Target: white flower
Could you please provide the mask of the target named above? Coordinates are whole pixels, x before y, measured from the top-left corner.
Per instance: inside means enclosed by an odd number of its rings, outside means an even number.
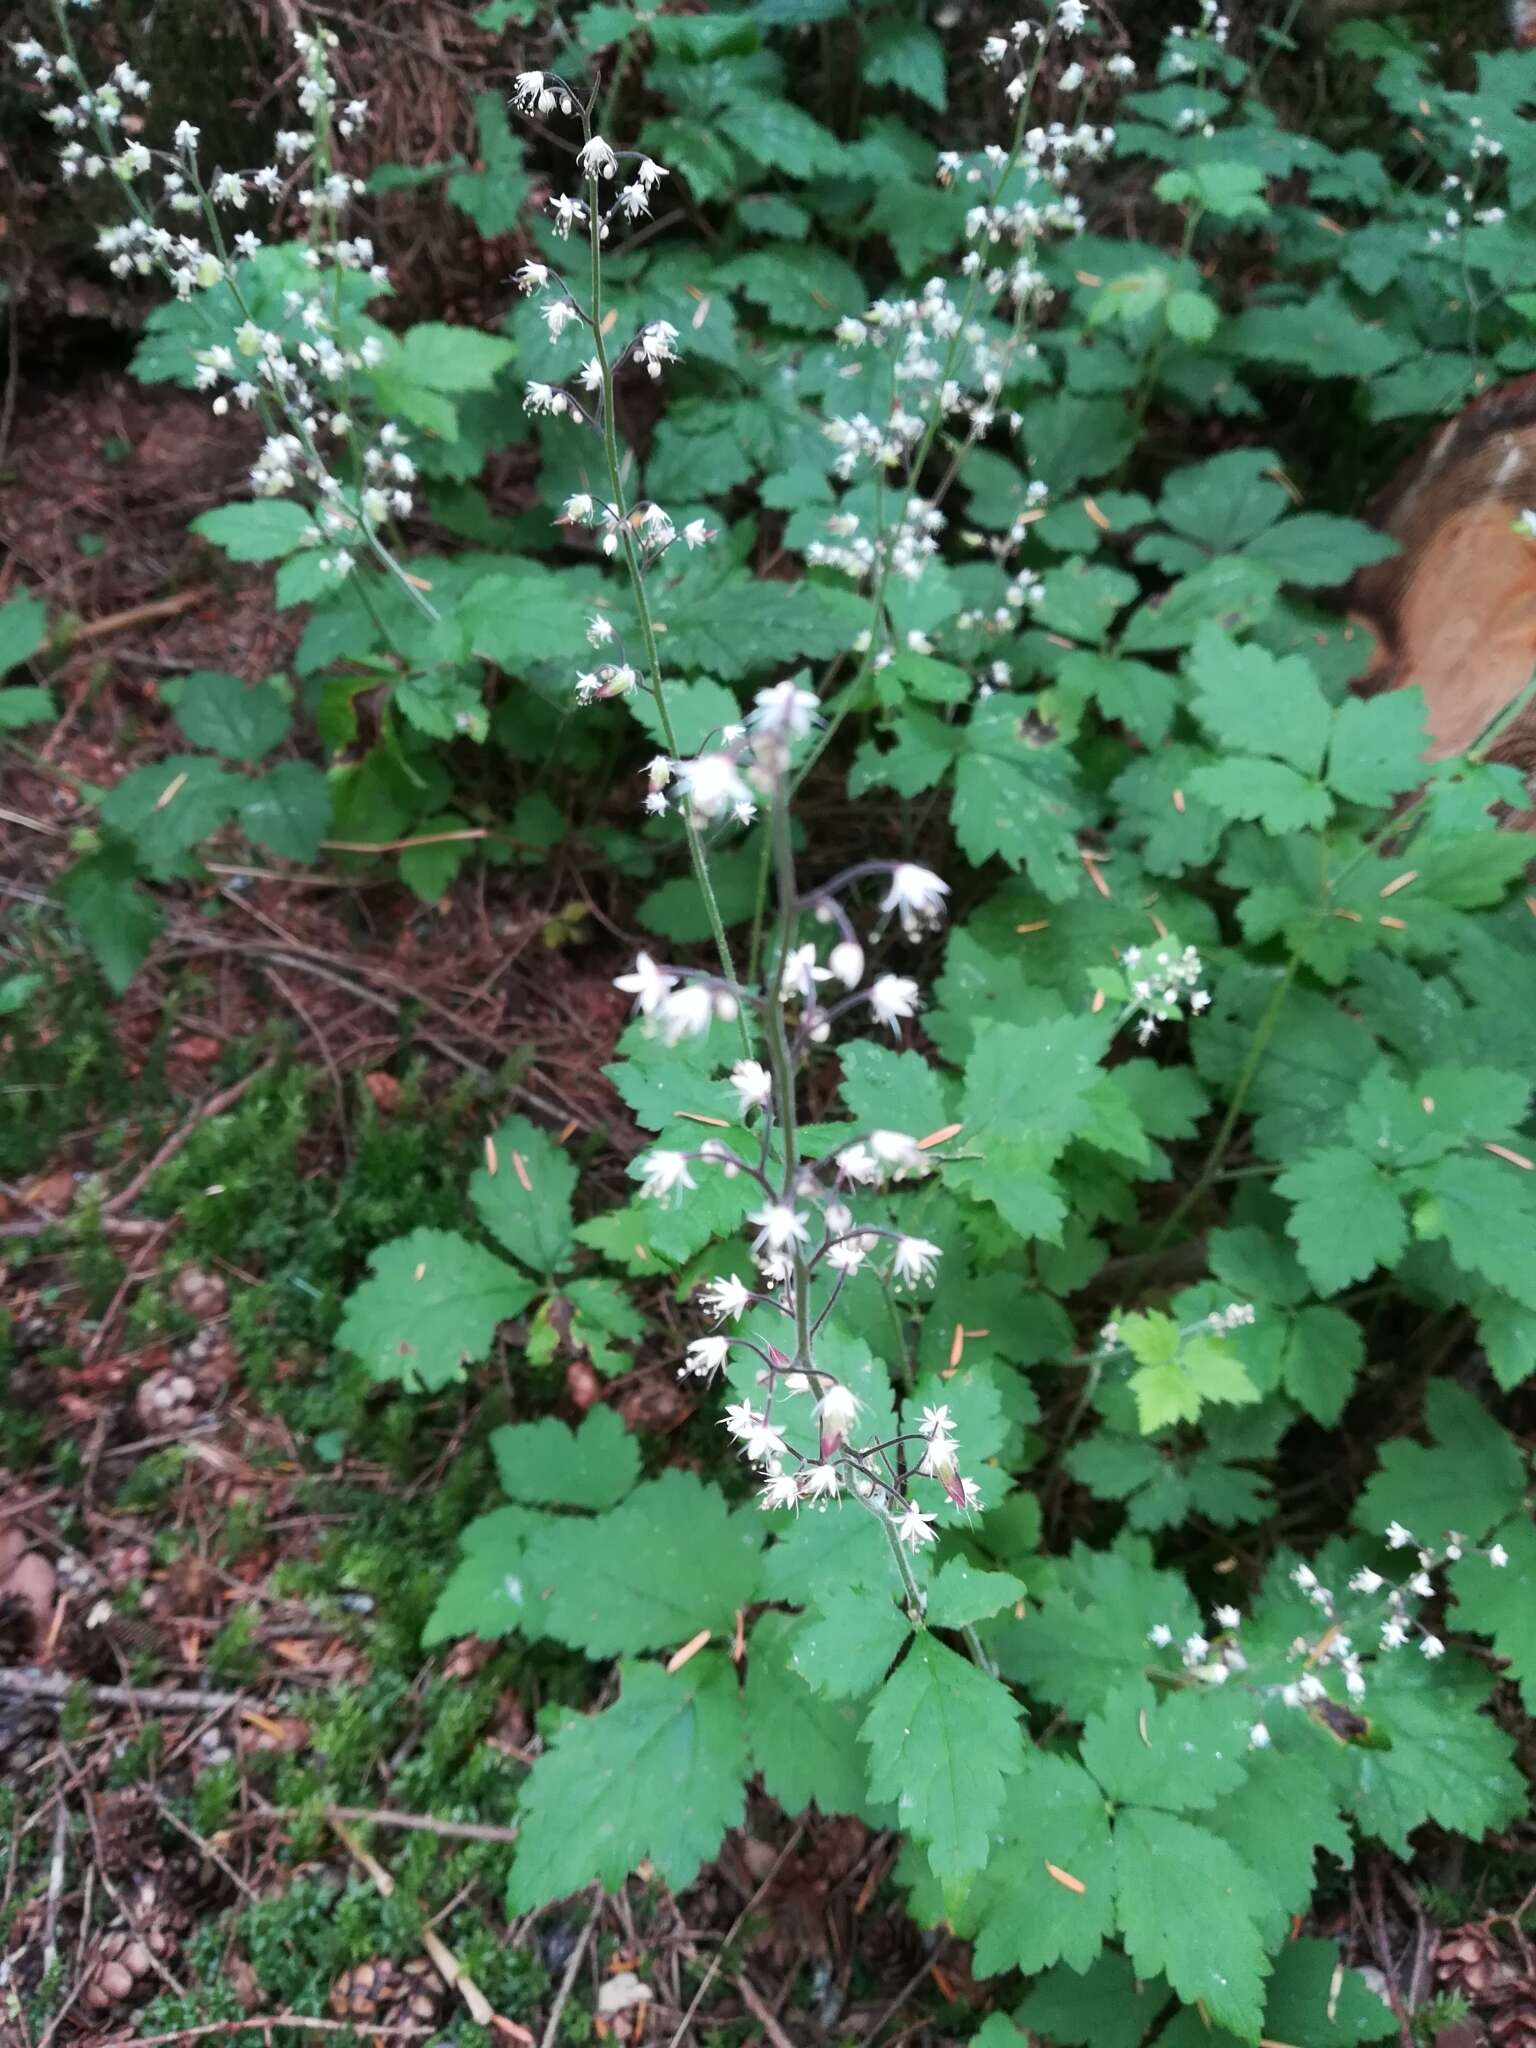
[[[689,1037],[702,1036],[708,1031],[716,1013],[715,998],[707,985],[695,982],[679,988],[665,997],[655,1012],[656,1021],[664,1043],[670,1047]]]
[[[699,1300],[703,1310],[715,1321],[738,1320],[752,1302],[752,1293],[741,1279],[734,1275],[714,1277],[700,1292]]]
[[[924,1513],[913,1503],[907,1506],[897,1525],[898,1538],[915,1551],[935,1539],[936,1529],[934,1517]]]
[[[956,1438],[941,1434],[936,1434],[929,1438],[918,1464],[918,1472],[925,1476],[941,1477],[953,1468],[958,1447]]]
[[[642,1198],[664,1200],[680,1187],[694,1188],[697,1184],[692,1177],[687,1156],[681,1152],[659,1149],[648,1154],[641,1164],[644,1176],[641,1191]]]
[[[633,973],[615,978],[613,985],[621,991],[634,996],[636,1009],[643,1015],[654,1013],[677,985],[677,977],[659,968],[649,955],[643,951],[638,954]]]
[[[1083,28],[1088,17],[1084,0],[1059,0],[1054,23],[1065,34],[1075,34]]]
[[[770,1203],[746,1219],[758,1228],[758,1235],[754,1241],[755,1248],[766,1246],[771,1253],[783,1253],[807,1242],[809,1233],[805,1214],[786,1203]]]
[[[543,290],[549,279],[549,270],[547,266],[537,261],[529,260],[523,263],[515,274],[515,281],[523,293],[528,294]]]
[[[1385,1533],[1388,1544],[1392,1549],[1400,1549],[1412,1545],[1414,1540],[1410,1532],[1400,1523],[1394,1520],[1390,1522]]]
[[[803,1498],[810,1500],[834,1498],[841,1488],[841,1476],[835,1464],[824,1462],[806,1467],[800,1476],[800,1485]]]
[[[870,990],[870,1006],[877,1021],[888,1026],[895,1033],[900,1021],[915,1016],[919,999],[918,985],[911,979],[885,973],[877,978]]]
[[[1271,1737],[1269,1731],[1263,1722],[1256,1722],[1249,1730],[1249,1743],[1252,1748],[1261,1750],[1269,1747],[1271,1743]]]
[[[923,1177],[931,1170],[931,1161],[916,1140],[904,1133],[886,1130],[877,1130],[871,1133],[868,1144],[875,1161],[892,1172],[894,1178]]]
[[[681,531],[681,536],[690,551],[705,544],[713,537],[712,532],[703,518],[697,518],[685,524]]]
[[[1291,1573],[1292,1582],[1303,1591],[1310,1591],[1317,1587],[1318,1581],[1314,1572],[1304,1564],[1298,1564]]]
[[[820,1424],[820,1448],[823,1459],[830,1458],[856,1425],[860,1407],[859,1401],[849,1388],[838,1381],[830,1387],[817,1404],[816,1411]]]
[[[1363,1594],[1370,1595],[1378,1592],[1385,1583],[1383,1576],[1368,1568],[1362,1568],[1350,1578],[1349,1584],[1351,1589]]]
[[[792,681],[784,681],[756,694],[752,723],[758,728],[771,730],[788,739],[795,740],[805,737],[815,724],[819,708],[819,700],[814,693],[801,687]]]
[[[1193,1666],[1202,1663],[1208,1655],[1210,1646],[1208,1640],[1196,1632],[1186,1639],[1181,1650],[1181,1657],[1186,1666]]]
[[[1165,1648],[1170,1647],[1173,1641],[1172,1629],[1167,1624],[1159,1623],[1152,1625],[1147,1634],[1147,1640],[1154,1648]]]
[[[953,1427],[953,1421],[951,1411],[947,1404],[925,1405],[919,1427],[919,1433],[929,1440],[935,1436],[949,1434]]]
[[[1445,1644],[1434,1634],[1425,1634],[1419,1645],[1421,1653],[1427,1660],[1434,1661],[1444,1654]]]
[[[864,951],[857,941],[849,939],[841,941],[833,947],[828,957],[828,968],[834,977],[850,990],[856,987],[862,977],[864,969]]]
[[[941,1254],[938,1245],[931,1245],[925,1237],[904,1237],[898,1241],[895,1251],[895,1274],[898,1286],[930,1286],[938,1269]]]
[[[898,912],[904,930],[910,935],[924,926],[938,923],[944,915],[944,900],[949,892],[948,884],[931,871],[912,863],[901,863],[893,871],[887,893],[880,906],[883,913]]]
[[[760,1496],[760,1508],[766,1511],[798,1508],[800,1497],[799,1480],[775,1464],[765,1468],[767,1475]]]
[[[734,1065],[729,1075],[730,1085],[737,1092],[739,1112],[744,1118],[753,1109],[766,1106],[771,1099],[773,1086],[771,1075],[761,1063],[752,1059],[743,1059]]]
[[[747,1401],[727,1405],[722,1420],[730,1435],[738,1440],[743,1440],[759,1426],[762,1419]]]
[[[1240,1611],[1231,1606],[1219,1606],[1214,1610],[1213,1619],[1222,1630],[1233,1630],[1240,1627],[1242,1619]]]
[[[562,519],[568,523],[579,523],[584,522],[591,517],[594,507],[592,497],[585,493],[576,493],[567,497],[562,512]]]
[[[600,136],[593,135],[578,153],[577,161],[580,168],[587,177],[595,179],[612,176],[616,165],[616,157],[610,145]]]
[[[757,1418],[742,1439],[742,1454],[747,1461],[756,1464],[765,1464],[786,1455],[787,1447],[781,1431],[763,1417]]]
[[[685,1371],[706,1379],[724,1368],[729,1354],[730,1340],[722,1336],[712,1335],[693,1340],[687,1346]]]
[[[173,135],[174,145],[178,151],[189,154],[196,150],[200,137],[200,128],[183,119],[176,125]]]
[[[694,813],[708,820],[716,819],[738,804],[751,801],[751,794],[741,776],[734,757],[726,752],[713,752],[677,764],[677,775]]]
[[[1488,1549],[1486,1556],[1488,1564],[1495,1568],[1503,1568],[1507,1566],[1509,1561],[1508,1552],[1502,1544],[1495,1543]]]

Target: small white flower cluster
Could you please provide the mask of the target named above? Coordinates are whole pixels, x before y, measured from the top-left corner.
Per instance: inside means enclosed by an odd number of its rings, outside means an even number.
[[[1469,1554],[1480,1554],[1495,1570],[1508,1567],[1509,1554],[1500,1542],[1480,1549],[1453,1533],[1440,1551],[1420,1546],[1410,1531],[1394,1520],[1385,1536],[1391,1550],[1415,1549],[1418,1568],[1400,1584],[1365,1566],[1356,1571],[1347,1582],[1351,1594],[1380,1602],[1385,1614],[1373,1624],[1378,1635],[1374,1654],[1391,1654],[1417,1637],[1418,1652],[1431,1663],[1445,1654],[1445,1641],[1416,1620],[1416,1603],[1434,1597],[1434,1571]],[[1310,1566],[1300,1562],[1290,1573],[1291,1582],[1318,1610],[1324,1627],[1316,1639],[1301,1634],[1289,1646],[1289,1657],[1302,1667],[1296,1677],[1256,1689],[1261,1696],[1288,1710],[1310,1712],[1336,1705],[1321,1674],[1331,1671],[1340,1676],[1349,1711],[1360,1708],[1368,1694],[1368,1678],[1360,1649],[1343,1625],[1339,1599]],[[1237,1607],[1220,1606],[1213,1613],[1213,1639],[1194,1634],[1178,1646],[1181,1662],[1195,1682],[1219,1685],[1250,1670],[1239,1640],[1243,1617]],[[1174,1647],[1173,1631],[1163,1622],[1149,1628],[1147,1640],[1155,1650]],[[1268,1726],[1260,1720],[1249,1731],[1255,1748],[1269,1748],[1272,1738]]]
[[[198,160],[199,129],[185,119],[176,124],[169,152],[125,137],[141,123],[127,108],[150,101],[151,84],[123,60],[99,87],[86,87],[73,45],[53,56],[33,39],[12,46],[19,63],[44,87],[68,92],[44,116],[67,139],[60,153],[65,179],[115,179],[129,208],[127,220],[98,231],[97,246],[115,277],[158,274],[183,301],[225,286],[239,316],[223,340],[214,340],[196,355],[195,382],[219,417],[236,408],[259,415],[267,435],[249,477],[254,494],[267,497],[304,489],[317,505],[309,541],[337,543],[321,564],[339,577],[349,573],[360,545],[381,551],[380,530],[412,512],[415,469],[398,428],[385,422],[372,437],[358,429],[352,381],[384,360],[384,343],[372,334],[354,342],[337,329],[336,271],[361,272],[382,289],[389,281],[367,236],[343,237],[339,219],[363,182],[337,168],[332,141],[355,137],[367,118],[366,101],[341,102],[329,64],[335,33],[293,30],[302,68],[297,97],[309,128],[277,131],[273,161],[251,171],[203,170]],[[232,227],[257,201],[280,201],[289,187],[309,226],[303,260],[316,275],[314,289],[285,293],[283,331],[255,320],[245,300],[238,262],[259,256],[264,240],[251,226]],[[322,448],[322,438],[347,450],[345,481]],[[201,234],[162,218],[201,221]]]
[[[1004,397],[1018,366],[1038,353],[1028,329],[1053,296],[1038,256],[1047,239],[1082,233],[1085,212],[1069,186],[1076,165],[1102,159],[1113,145],[1114,130],[1084,121],[1029,124],[1028,103],[1046,49],[1058,47],[1089,25],[1088,9],[1077,0],[1057,0],[1044,24],[1021,19],[983,43],[983,61],[1004,75],[1015,127],[1009,144],[991,143],[972,154],[943,150],[935,166],[940,184],[968,189],[958,278],[933,277],[912,298],[876,300],[862,315],[839,320],[835,338],[845,347],[884,359],[889,368],[890,403],[829,418],[824,430],[834,447],[833,473],[845,483],[868,473],[895,480],[897,510],[884,531],[871,531],[861,513],[842,505],[826,521],[827,536],[806,548],[807,561],[880,586],[892,575],[915,582],[936,552],[945,524],[941,501],[968,451],[1001,427],[1016,436],[1023,422]],[[985,613],[967,612],[959,626],[1011,633],[1042,594],[1038,577],[1010,563],[1034,518],[1044,515],[1046,492],[1038,483],[1030,489],[1027,515],[1000,546],[990,537],[966,536],[970,544],[992,548],[1009,574],[1006,601]],[[1127,59],[1099,64],[1073,61],[1060,73],[1055,90],[1072,98],[1103,79],[1119,83],[1135,73]],[[941,431],[955,447],[945,479],[931,501],[917,494],[918,480]],[[854,646],[871,668],[880,666],[890,652],[862,637]]]
[[[911,978],[883,971],[865,982],[866,948],[854,927],[848,901],[869,881],[883,883],[871,943],[894,924],[909,938],[936,927],[944,915],[948,884],[916,863],[869,861],[850,868],[791,905],[775,983],[760,995],[714,976],[659,964],[645,953],[617,983],[649,1026],[669,1045],[706,1033],[716,1019],[754,1018],[769,1058],[741,1057],[728,1075],[741,1122],[755,1133],[752,1147],[711,1136],[690,1151],[654,1147],[639,1162],[642,1197],[664,1202],[697,1186],[696,1168],[752,1181],[762,1198],[747,1218],[756,1284],[723,1274],[700,1291],[700,1304],[716,1328],[688,1344],[681,1373],[708,1380],[723,1372],[736,1351],[751,1355],[762,1405],[744,1399],[727,1409],[727,1427],[761,1477],[764,1508],[791,1508],[850,1495],[882,1516],[895,1540],[915,1549],[935,1537],[936,1519],[909,1491],[913,1479],[934,1479],[957,1507],[975,1506],[977,1489],[958,1472],[955,1433],[946,1407],[929,1407],[919,1428],[888,1439],[856,1440],[861,1404],[852,1391],[817,1362],[815,1337],[851,1277],[869,1267],[893,1290],[932,1286],[942,1252],[938,1244],[885,1222],[893,1192],[932,1173],[945,1132],[923,1141],[891,1128],[855,1132],[822,1158],[800,1158],[795,1140],[796,1086],[801,1065],[841,1019],[862,1010],[893,1030],[917,1013],[920,991]],[[782,802],[791,739],[808,729],[807,693],[788,683],[761,695],[750,738],[750,767],[775,805]],[[778,1315],[795,1332],[789,1351],[743,1330],[723,1331],[756,1310]],[[796,1397],[809,1398],[816,1439],[796,1441]],[[698,798],[700,762],[679,766],[689,804]],[[832,943],[799,938],[803,917],[822,927]],[[855,1215],[873,1201],[879,1213]]]
[[[1466,149],[1466,171],[1449,170],[1442,178],[1441,191],[1447,195],[1442,221],[1427,230],[1427,246],[1438,249],[1451,240],[1458,243],[1467,230],[1474,225],[1494,226],[1506,219],[1506,209],[1501,205],[1483,203],[1489,175],[1498,173],[1504,153],[1503,145],[1489,135],[1481,117],[1472,116],[1463,130],[1457,131],[1458,142]]]
[[[1175,942],[1164,941],[1154,948],[1126,947],[1120,957],[1129,979],[1132,1002],[1141,1013],[1137,1029],[1138,1040],[1145,1045],[1154,1036],[1159,1024],[1180,1019],[1185,1003],[1193,1016],[1209,1007],[1211,996],[1201,985],[1205,972],[1198,950],[1190,944],[1179,949]]]
[[[1200,20],[1193,28],[1175,26],[1170,30],[1161,68],[1163,77],[1171,80],[1186,77],[1205,68],[1212,52],[1225,49],[1230,36],[1231,18],[1221,10],[1220,0],[1199,0]]]

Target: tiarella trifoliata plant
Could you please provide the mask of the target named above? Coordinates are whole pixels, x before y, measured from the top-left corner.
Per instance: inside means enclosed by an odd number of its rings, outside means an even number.
[[[277,131],[272,160],[253,169],[206,168],[199,160],[200,129],[186,118],[176,121],[168,148],[152,148],[137,137],[152,102],[152,84],[125,59],[99,84],[87,80],[64,0],[52,0],[56,49],[30,38],[12,45],[19,67],[54,97],[44,116],[63,139],[59,160],[64,178],[117,189],[127,219],[98,233],[98,247],[114,277],[158,275],[182,302],[199,301],[206,341],[196,349],[195,384],[221,417],[234,407],[259,417],[266,435],[249,477],[255,497],[307,498],[314,520],[301,538],[322,545],[321,573],[344,578],[365,550],[431,612],[396,560],[393,535],[413,510],[416,469],[399,424],[376,418],[365,374],[385,359],[385,341],[361,319],[362,307],[390,284],[367,236],[343,233],[343,217],[363,183],[344,169],[340,154],[367,121],[366,101],[339,102],[329,60],[338,40],[330,29],[292,31],[301,74],[296,101],[307,126]],[[281,292],[279,321],[259,317],[247,294],[248,270],[264,253],[261,219],[281,202],[296,208],[304,224],[303,281]]]
[[[335,803],[337,860],[395,853],[423,905],[443,905],[467,842],[581,888],[543,927],[550,951],[621,934],[590,977],[623,1031],[605,1074],[642,1139],[606,1148],[539,1094],[487,1135],[461,1229],[425,1224],[377,1248],[341,1319],[337,1367],[419,1402],[499,1358],[515,1417],[489,1439],[505,1501],[469,1525],[426,1638],[507,1637],[623,1663],[601,1712],[551,1710],[522,1799],[508,1903],[519,1913],[641,1869],[686,1886],[745,1812],[745,1788],[901,1831],[912,1911],[972,1942],[977,1974],[1027,1973],[1020,2023],[1045,2039],[1166,2042],[1373,2040],[1398,2023],[1343,1962],[1340,1867],[1438,1828],[1468,1838],[1481,1885],[1527,1797],[1508,1726],[1536,1701],[1536,1579],[1525,1390],[1536,1368],[1533,938],[1524,847],[1492,819],[1529,796],[1487,732],[1468,758],[1428,763],[1417,694],[1355,695],[1366,636],[1313,600],[1393,548],[1350,517],[1366,423],[1425,421],[1533,360],[1525,117],[1536,58],[1504,54],[1454,91],[1397,31],[1355,22],[1340,37],[1396,116],[1390,140],[1286,126],[1260,90],[1285,48],[1204,0],[1158,53],[1068,0],[976,34],[995,143],[946,106],[946,42],[907,10],[856,9],[862,108],[755,11],[585,9],[525,42],[514,93],[476,102],[480,169],[423,166],[487,234],[514,232],[502,333],[371,325],[375,254],[340,223],[352,50],[300,44],[305,131],[275,151],[293,244],[251,246],[273,176],[208,169],[154,105],[143,152],[47,47],[19,52],[36,89],[57,97],[72,176],[127,198],[105,259],[167,278],[140,365],[263,421],[254,498],[198,523],[239,559],[278,561],[278,602],[307,605],[294,692],[331,757],[244,776],[292,727],[284,694],[203,675],[164,696],[193,754],[126,774],[65,898],[114,940],[127,876],[183,886],[200,829],[271,830],[270,782],[320,795],[309,833],[271,851],[309,858]],[[42,625],[3,608],[0,644],[32,653]],[[636,1390],[666,1409],[666,1436],[626,1428]],[[518,481],[498,499],[486,460],[513,443]]]

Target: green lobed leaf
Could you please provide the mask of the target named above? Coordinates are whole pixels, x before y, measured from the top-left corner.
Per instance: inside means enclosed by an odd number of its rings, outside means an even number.
[[[730,1633],[737,1612],[750,1598],[763,1536],[762,1520],[751,1511],[733,1515],[721,1493],[688,1472],[672,1469],[635,1489],[621,1505],[589,1520],[562,1518],[541,1528],[529,1541],[524,1563],[530,1601],[538,1603],[543,1631],[595,1658],[680,1646],[702,1629]]]
[[[638,1444],[616,1409],[597,1404],[573,1430],[550,1416],[533,1423],[504,1426],[490,1433],[489,1443],[502,1489],[513,1502],[548,1504],[598,1510],[616,1505],[633,1487],[641,1472]]]
[[[505,1261],[454,1232],[423,1228],[378,1247],[369,1255],[369,1276],[348,1296],[336,1340],[339,1348],[359,1358],[373,1378],[435,1389],[462,1378],[464,1365],[485,1359],[501,1323],[521,1313],[533,1295],[531,1284]]]
[[[749,1769],[741,1704],[734,1672],[726,1657],[705,1651],[671,1676],[654,1664],[629,1664],[623,1668],[619,1701],[598,1715],[570,1720],[555,1734],[527,1778],[520,1796],[519,1836],[507,1891],[507,1910],[514,1915],[534,1910],[598,1882],[613,1891],[644,1861],[675,1891],[687,1885],[744,1813],[744,1780]]]
[[[1211,2019],[1249,2041],[1258,2037],[1263,2015],[1264,1985],[1270,1966],[1256,1924],[1266,1905],[1263,1884],[1225,1841],[1207,1829],[1166,1813],[1131,1807],[1118,1814],[1113,1835],[1116,1918],[1129,1957],[1142,1977],[1161,1973],[1184,2001],[1203,2004]]]
[[[273,677],[249,686],[230,674],[197,670],[182,681],[175,702],[175,720],[193,746],[205,747],[229,760],[252,761],[271,751],[287,736],[293,716]]]
[[[219,546],[230,559],[239,562],[262,562],[280,560],[304,545],[312,523],[308,512],[300,503],[280,498],[263,498],[214,508],[191,521],[190,530]]]
[[[869,1780],[872,1797],[899,1803],[904,1824],[925,1849],[931,1869],[945,1884],[954,1884],[987,1864],[990,1832],[1002,1810],[1006,1779],[1022,1767],[1024,1753],[1016,1703],[1005,1687],[927,1634],[917,1637],[908,1654],[875,1697],[859,1733],[869,1748]]]
[[[793,1617],[770,1611],[759,1618],[750,1635],[744,1700],[753,1766],[762,1778],[764,1790],[789,1814],[797,1814],[813,1803],[825,1814],[858,1813],[866,1805],[865,1758],[858,1739],[859,1709],[840,1697],[818,1695],[801,1677],[791,1648],[798,1638]]]
[[[484,1224],[507,1250],[533,1272],[550,1277],[565,1265],[575,1238],[571,1199],[579,1174],[574,1162],[546,1133],[522,1116],[513,1116],[487,1140],[485,1161],[468,1183],[470,1199]]]

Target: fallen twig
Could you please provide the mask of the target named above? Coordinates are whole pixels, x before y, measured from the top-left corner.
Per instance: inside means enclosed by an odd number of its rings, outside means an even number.
[[[157,1171],[180,1151],[203,1124],[234,1106],[276,1063],[270,1058],[235,1083],[205,1099],[174,1133],[170,1135],[146,1163],[119,1192],[108,1199],[102,1206],[103,1216],[116,1215],[129,1206]]]
[[[561,2017],[570,1997],[577,1974],[595,1933],[601,1910],[603,1888],[600,1883],[593,1887],[593,1908],[569,1959],[541,2038],[540,2048],[553,2048]]]
[[[422,1932],[422,1942],[432,1962],[449,1987],[458,1991],[476,2024],[483,2027],[491,2025],[495,2016],[489,2000],[464,1970],[452,1952],[429,1926]],[[396,1889],[392,1876],[352,1834],[336,1808],[327,1808],[327,1819],[354,1859],[371,1879],[382,1896],[389,1899]]]
[[[50,643],[50,651],[65,651],[91,641],[159,619],[175,616],[215,593],[214,584],[203,584],[167,597],[145,602],[94,620],[82,622],[61,635],[58,641]]]
[[[61,1706],[76,1691],[82,1689],[93,1704],[133,1707],[146,1712],[183,1713],[221,1713],[251,1704],[246,1694],[99,1684],[73,1680],[66,1676],[18,1669],[0,1669],[0,1692]]]
[[[805,1823],[800,1821],[778,1855],[765,1877],[743,1907],[723,1939],[718,1945],[700,1982],[669,2043],[669,2048],[679,2048],[696,2013],[738,1934],[770,1890],[784,1864],[799,1845],[805,1831]]]
[[[170,2048],[170,2044],[235,2033],[264,2032],[283,2027],[308,2031],[356,2035],[364,2031],[371,2038],[402,2038],[429,2035],[438,2030],[432,2026],[418,2023],[361,2023],[355,2020],[333,2020],[289,2014],[261,2016],[206,2023],[146,2037],[128,2034],[105,2037],[102,2048]]]
[[[516,1826],[502,1826],[485,1823],[445,1821],[432,1816],[405,1812],[387,1808],[365,1809],[338,1806],[331,1810],[342,1819],[404,1830],[425,1832],[448,1838],[509,1845],[517,1840],[519,1832]]]

